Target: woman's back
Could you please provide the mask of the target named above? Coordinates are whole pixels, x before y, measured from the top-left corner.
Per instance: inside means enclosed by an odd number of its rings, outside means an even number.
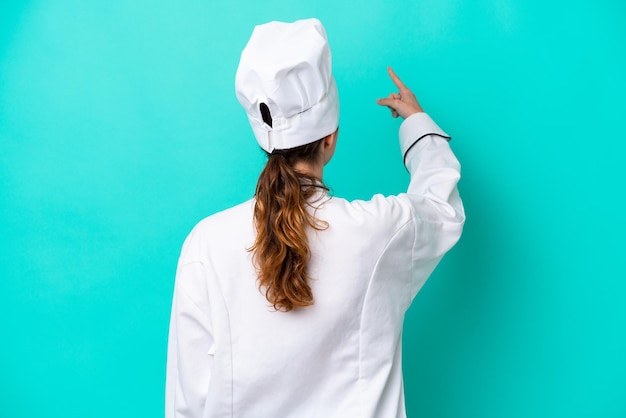
[[[311,20],[286,24],[274,22],[257,28],[244,52],[237,79],[239,99],[247,110],[257,141],[268,154],[268,162],[260,176],[254,199],[201,220],[185,241],[178,265],[169,337],[166,394],[166,417],[227,417],[256,418],[317,417],[384,418],[405,416],[402,376],[401,338],[404,315],[416,294],[442,257],[459,240],[464,220],[463,208],[456,186],[460,176],[460,166],[448,144],[449,137],[424,113],[415,97],[390,70],[393,81],[401,91],[379,101],[405,119],[400,129],[400,146],[411,180],[406,193],[388,197],[377,195],[368,201],[352,201],[328,196],[321,182],[323,166],[333,156],[337,133],[338,103],[324,31],[319,21]],[[311,42],[313,52],[302,58],[307,65],[295,65],[308,76],[290,70],[297,61],[290,55],[286,59],[274,41],[298,44]],[[278,86],[287,85],[286,103],[286,107],[266,97]],[[296,104],[298,93],[309,98]],[[274,74],[260,82],[259,75]],[[267,58],[278,50],[279,57]]]
[[[453,215],[449,216],[432,202],[405,194],[388,197],[377,195],[372,200],[351,202],[335,197],[324,197],[316,203],[315,217],[328,222],[328,228],[322,231],[310,230],[309,240],[312,256],[309,264],[310,284],[315,298],[313,305],[288,312],[275,311],[258,287],[256,272],[248,249],[256,237],[252,220],[254,199],[203,220],[189,236],[182,251],[178,275],[179,299],[191,313],[178,327],[198,328],[200,356],[210,362],[211,378],[199,381],[198,391],[209,394],[205,405],[196,405],[206,411],[206,417],[228,416],[255,417],[404,417],[401,364],[401,334],[404,315],[413,298],[442,256],[458,240],[463,222],[462,209],[457,195],[449,202]],[[456,170],[450,169],[447,178],[439,176],[437,181],[446,188],[456,184]],[[450,148],[442,137],[429,137],[445,150]],[[202,311],[202,323],[197,323],[197,310]],[[187,334],[187,329],[172,331]],[[198,365],[189,361],[190,369]]]

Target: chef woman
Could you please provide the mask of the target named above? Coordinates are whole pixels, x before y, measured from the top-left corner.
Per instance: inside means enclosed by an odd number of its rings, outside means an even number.
[[[376,195],[369,201],[350,201],[330,195],[323,181],[323,169],[333,155],[337,141],[339,109],[336,84],[331,71],[331,55],[325,30],[317,19],[308,19],[291,23],[273,22],[256,27],[243,51],[236,76],[236,95],[248,116],[254,135],[268,156],[253,199],[202,220],[190,233],[182,248],[176,275],[168,348],[166,391],[166,417],[308,418],[388,418],[405,416],[402,374],[401,343],[403,318],[413,299],[443,256],[460,238],[465,216],[457,188],[461,168],[448,143],[449,136],[425,113],[412,92],[388,69],[397,91],[376,102],[404,119],[399,132],[402,160],[411,175],[407,192],[394,196]],[[377,146],[388,146],[376,137]]]

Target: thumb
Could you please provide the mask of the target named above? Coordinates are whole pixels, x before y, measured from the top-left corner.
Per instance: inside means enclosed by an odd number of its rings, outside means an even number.
[[[399,107],[397,106],[402,102],[398,99],[390,98],[381,98],[376,100],[376,103],[381,106],[385,106],[395,108]]]
[[[385,106],[390,108],[396,112],[400,115],[404,117],[404,114],[409,110],[407,104],[398,98],[387,97],[387,98],[376,99],[377,104],[381,106]]]

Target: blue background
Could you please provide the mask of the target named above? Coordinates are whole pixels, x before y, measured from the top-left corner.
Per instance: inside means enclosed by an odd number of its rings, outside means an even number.
[[[240,53],[255,24],[316,16],[327,26],[341,100],[341,131],[336,157],[326,170],[326,181],[339,197],[360,198],[401,192],[408,182],[397,144],[398,122],[374,101],[395,90],[384,69],[390,64],[418,96],[426,111],[454,138],[451,144],[463,165],[462,191],[468,218],[464,235],[427,283],[407,315],[404,338],[407,409],[412,417],[626,417],[626,223],[623,211],[625,134],[623,127],[626,87],[626,7],[619,1],[416,1],[412,2],[350,1],[96,1],[44,0],[0,3],[0,400],[0,417],[153,417],[162,415],[167,331],[176,260],[184,237],[199,219],[251,197],[264,160],[234,94],[234,77]]]

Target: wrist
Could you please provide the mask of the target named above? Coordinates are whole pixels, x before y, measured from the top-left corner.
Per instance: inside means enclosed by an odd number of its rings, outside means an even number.
[[[400,115],[404,118],[402,119],[406,119],[413,115],[417,113],[424,113],[424,110],[419,106],[417,107],[413,107],[406,115]]]

